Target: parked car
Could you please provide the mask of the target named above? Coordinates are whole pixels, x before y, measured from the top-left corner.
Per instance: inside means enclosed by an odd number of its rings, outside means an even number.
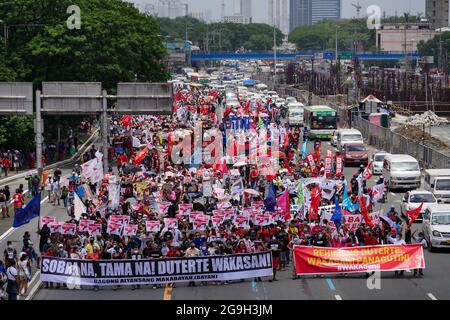
[[[402,200],[401,207],[401,214],[406,213],[406,211],[412,210],[417,208],[424,202],[423,206],[417,221],[422,221],[422,216],[426,209],[431,205],[438,204],[438,202],[434,195],[431,192],[423,190],[413,190],[405,193],[405,194]]]
[[[368,164],[368,150],[364,144],[362,143],[348,143],[344,145],[343,151],[344,165],[347,166],[351,164],[362,164],[367,166]]]

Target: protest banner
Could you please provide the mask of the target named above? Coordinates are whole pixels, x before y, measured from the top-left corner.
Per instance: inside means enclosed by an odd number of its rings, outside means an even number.
[[[90,236],[95,236],[99,234],[101,234],[102,228],[102,224],[96,223],[94,222],[87,226],[87,231],[88,231]]]
[[[273,221],[272,217],[270,215],[260,214],[259,213],[255,215],[255,217],[254,221],[255,225],[260,226],[265,226],[269,225],[274,222]]]
[[[125,236],[136,236],[137,234],[138,229],[138,225],[133,225],[129,224],[129,225],[124,226],[122,235]]]
[[[107,233],[111,235],[118,235],[118,236],[122,235],[122,230],[123,226],[122,223],[118,222],[110,221],[107,226]]]
[[[344,163],[343,162],[343,157],[341,156],[336,156],[336,169],[335,176],[339,178],[340,177],[342,176]]]
[[[53,222],[57,222],[57,221],[56,217],[52,216],[41,216],[40,219],[40,225],[41,227],[45,225],[47,225]]]
[[[396,271],[420,268],[421,269],[425,268],[423,252],[423,248],[421,244],[412,244],[408,245],[384,245],[357,247],[339,248],[312,247],[302,246],[294,246],[295,267],[297,275],[329,274],[344,273],[357,273],[375,271]]]
[[[186,215],[186,216],[190,214],[193,209],[193,204],[179,204],[179,211],[180,215]]]
[[[210,216],[205,215],[201,214],[198,214],[195,219],[193,223],[193,229],[199,231],[205,231],[208,223],[210,219]]]
[[[77,227],[76,224],[72,223],[62,223],[60,226],[61,234],[64,235],[75,235]]]
[[[174,218],[164,218],[164,223],[166,228],[178,228],[178,219]]]
[[[159,284],[195,281],[224,281],[260,277],[273,276],[272,256],[271,252],[254,253],[222,256],[192,257],[161,259],[123,260],[85,260],[65,259],[53,257],[42,257],[42,264],[40,278],[42,282],[67,283],[72,278],[77,276],[78,284],[84,286],[90,286],[94,285],[105,286],[132,284]]]
[[[159,232],[161,227],[160,222],[158,221],[153,220],[151,221],[146,221],[146,232]]]
[[[95,223],[96,222],[91,220],[85,219],[80,219],[79,222],[78,227],[78,229],[80,232],[84,232],[88,231],[88,226],[93,223]]]
[[[159,214],[164,215],[167,213],[168,209],[172,204],[171,202],[163,201],[164,202],[160,202],[156,205],[158,206],[158,210]]]
[[[241,216],[236,216],[234,223],[236,226],[236,227],[248,230],[249,229],[250,229],[249,221],[249,217]]]
[[[48,226],[50,230],[50,233],[60,233],[61,231],[60,224],[56,221],[49,223]]]

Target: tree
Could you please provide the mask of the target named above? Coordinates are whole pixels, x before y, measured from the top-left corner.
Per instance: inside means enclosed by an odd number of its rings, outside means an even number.
[[[66,23],[69,16],[66,12],[67,8],[75,2],[71,0],[0,0],[1,9],[0,17],[10,28],[7,48],[0,44],[0,81],[30,81],[38,88],[42,81],[87,81],[102,82],[104,88],[113,94],[118,82],[140,81],[145,82],[159,82],[167,80],[169,75],[164,65],[166,54],[158,24],[154,18],[141,13],[129,3],[118,0],[79,0],[75,3],[81,8],[81,30],[69,30]],[[14,146],[14,144],[32,147],[33,123],[29,118],[11,117],[2,117],[0,124],[0,144]],[[48,134],[53,135],[58,127],[50,125]],[[71,126],[75,126],[78,119],[70,117]],[[9,137],[7,132],[14,132],[13,136]],[[18,125],[22,130],[15,130]]]
[[[447,70],[448,73],[450,70],[450,66],[448,60],[448,53],[450,49],[450,32],[444,32],[440,35],[437,35],[432,39],[426,42],[422,41],[418,43],[418,49],[419,55],[424,56],[434,56],[434,66],[438,66],[439,61],[440,49],[440,41],[442,41],[442,57],[443,61],[447,61],[442,64]]]

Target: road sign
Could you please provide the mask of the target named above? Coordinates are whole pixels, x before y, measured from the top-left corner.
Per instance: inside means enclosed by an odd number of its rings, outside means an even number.
[[[324,52],[323,55],[323,59],[330,60],[335,60],[335,52]]]
[[[100,82],[42,82],[43,96],[43,108],[42,112],[53,114],[89,114],[102,112],[102,86]]]
[[[2,82],[4,83],[0,83],[0,114],[7,115],[29,115],[33,114],[33,90],[32,83],[6,82]]]
[[[341,60],[352,60],[353,58],[353,53],[351,52],[340,52],[338,55]]]
[[[172,114],[173,108],[173,85],[169,83],[119,83],[117,90],[117,108],[115,111],[122,114],[141,114],[164,115],[168,115]]]

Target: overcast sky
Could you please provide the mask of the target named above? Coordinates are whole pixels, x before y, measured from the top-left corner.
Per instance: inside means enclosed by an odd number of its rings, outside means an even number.
[[[359,0],[360,4],[363,8],[361,12],[361,16],[365,16],[367,7],[370,5],[378,5],[383,13],[385,11],[388,16],[395,15],[396,10],[399,16],[405,12],[408,12],[412,14],[425,13],[425,0]],[[189,12],[198,12],[202,11],[206,13],[208,11],[211,18],[217,21],[220,17],[221,7],[222,0],[179,0],[183,3],[189,3]],[[267,22],[268,17],[268,0],[253,0],[252,2],[254,22]],[[352,3],[356,3],[358,0],[347,0],[342,0],[342,12],[343,18],[351,18],[356,16],[356,9],[352,7]],[[234,11],[233,6],[234,0],[225,0],[226,9],[224,14],[231,15]],[[128,0],[131,2],[142,3],[151,3],[156,4],[159,0]]]

